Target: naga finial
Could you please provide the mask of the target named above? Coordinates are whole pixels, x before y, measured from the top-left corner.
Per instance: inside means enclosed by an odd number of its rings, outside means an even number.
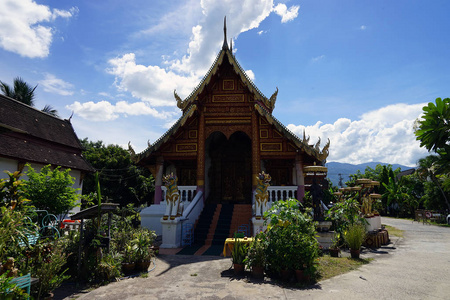
[[[186,106],[187,102],[182,100],[176,92],[176,90],[174,90],[174,96],[177,102],[177,107],[183,110],[187,107]]]
[[[150,140],[149,141],[148,139],[147,144],[149,148],[152,146],[150,142]]]
[[[306,138],[305,128],[303,131],[303,142],[308,145],[310,138],[310,136],[309,136]]]
[[[130,153],[132,158],[133,158],[137,155],[136,154],[134,150],[131,145],[131,143],[129,140],[128,145],[128,150]]]
[[[269,100],[269,106],[270,104],[272,111],[275,107],[275,103],[277,98],[278,91],[278,87],[276,87],[276,90],[272,95]]]
[[[320,153],[320,145],[321,141],[320,136],[318,140],[318,141],[315,145],[314,147],[317,152]]]
[[[322,150],[319,154],[319,158],[322,162],[323,161],[327,158],[329,154],[330,141],[329,137],[328,140],[326,144]]]

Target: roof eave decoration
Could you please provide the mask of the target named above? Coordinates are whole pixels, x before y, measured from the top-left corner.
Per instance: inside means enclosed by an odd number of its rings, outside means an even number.
[[[160,146],[166,142],[175,134],[177,130],[183,126],[190,117],[194,114],[197,109],[197,105],[193,104],[186,111],[164,135],[162,135],[152,146],[148,140],[148,148],[142,152],[137,155],[129,143],[129,147],[128,151],[130,152],[132,160],[137,163],[143,159],[149,157],[151,153],[152,153],[159,149]]]
[[[255,108],[258,113],[262,116],[266,118],[267,122],[275,127],[278,131],[283,132],[288,139],[293,142],[296,146],[304,151],[309,155],[314,157],[321,162],[326,160],[328,156],[329,152],[330,141],[329,138],[327,143],[321,151],[320,148],[320,140],[313,146],[308,145],[309,136],[307,140],[304,133],[304,139],[302,140],[300,139],[286,127],[274,117],[263,107],[259,104],[255,104]]]

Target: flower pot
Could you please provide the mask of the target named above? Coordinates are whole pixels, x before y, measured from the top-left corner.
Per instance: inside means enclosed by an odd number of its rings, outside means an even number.
[[[358,259],[360,258],[360,249],[354,250],[355,249],[350,249],[351,257],[351,258]]]
[[[260,279],[264,278],[264,267],[262,266],[252,266],[252,271],[251,273],[254,278]]]
[[[151,261],[149,260],[145,260],[147,261],[142,261],[136,262],[136,269],[139,271],[146,271],[144,272],[148,271],[149,265],[150,267]]]
[[[245,265],[243,264],[233,264],[234,268],[234,274],[237,275],[242,275],[244,273],[244,269]]]
[[[290,281],[290,280],[292,276],[292,271],[288,269],[284,269],[280,271],[281,279],[286,282]]]
[[[329,251],[331,257],[339,257],[339,254],[340,250],[338,247],[337,249],[335,248],[331,249],[333,248],[330,248]]]
[[[133,261],[133,263],[122,263],[122,270],[125,275],[129,275],[130,274],[134,271],[136,265]]]

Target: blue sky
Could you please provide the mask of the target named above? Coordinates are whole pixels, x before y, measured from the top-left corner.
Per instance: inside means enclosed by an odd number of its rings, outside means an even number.
[[[223,16],[227,16],[228,37],[233,39],[233,48],[238,61],[261,91],[268,97],[279,87],[279,93],[274,116],[300,136],[304,129],[314,143],[318,138],[331,140],[329,161],[356,163],[378,161],[412,166],[427,153],[414,138],[413,121],[420,116],[423,106],[438,97],[448,97],[450,87],[449,42],[450,38],[449,1],[348,1],[201,0],[181,1],[107,0],[103,1],[73,0],[58,1],[4,0],[0,2],[0,80],[10,84],[17,75],[37,86],[36,108],[49,104],[56,108],[62,118],[69,118],[73,111],[72,123],[79,137],[126,146],[129,140],[138,152],[161,136],[181,114],[172,95],[174,88],[182,98],[187,97],[206,73],[220,49],[223,39]]]

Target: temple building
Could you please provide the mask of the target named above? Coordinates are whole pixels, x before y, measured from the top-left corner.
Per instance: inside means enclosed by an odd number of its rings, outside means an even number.
[[[328,152],[329,142],[320,150],[320,140],[314,145],[309,145],[309,138],[296,136],[274,117],[272,113],[277,99],[278,87],[268,99],[252,82],[238,62],[227,42],[225,24],[223,46],[208,72],[190,95],[183,99],[174,91],[174,97],[183,116],[162,136],[141,153],[136,154],[130,146],[132,157],[137,163],[150,169],[155,179],[155,193],[154,204],[142,211],[142,225],[152,228],[163,235],[163,247],[177,247],[183,244],[182,226],[186,223],[198,224],[203,210],[209,206],[232,207],[230,219],[236,219],[236,215],[245,215],[244,220],[232,221],[229,230],[231,235],[240,221],[244,222],[255,231],[261,224],[260,216],[263,212],[255,212],[254,200],[259,178],[263,172],[271,177],[267,204],[262,209],[269,207],[271,202],[292,197],[302,200],[310,182],[305,178],[304,167],[314,165],[324,165]],[[165,200],[174,184],[178,189],[182,210],[178,205],[176,213],[167,208],[175,203]],[[167,183],[172,176],[172,185]],[[242,214],[243,209],[249,212]]]

